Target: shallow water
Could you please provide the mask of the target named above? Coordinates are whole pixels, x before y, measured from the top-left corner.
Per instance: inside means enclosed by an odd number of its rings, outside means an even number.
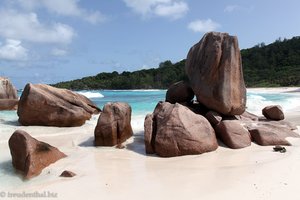
[[[159,101],[164,101],[165,99],[166,90],[92,90],[88,91],[84,89],[83,91],[79,91],[79,93],[86,96],[92,100],[96,105],[102,109],[106,102],[112,102],[118,102],[117,101],[129,103],[132,108],[132,122],[133,128],[137,128],[139,132],[143,126],[143,121],[146,114],[152,113],[155,107]],[[261,116],[261,111],[265,106],[270,105],[281,105],[284,111],[291,111],[295,108],[299,106],[300,98],[300,93],[284,93],[260,91],[251,91],[251,90],[247,92],[247,109],[248,111]],[[17,116],[16,111],[0,111],[0,123],[10,123],[12,126],[17,120]]]

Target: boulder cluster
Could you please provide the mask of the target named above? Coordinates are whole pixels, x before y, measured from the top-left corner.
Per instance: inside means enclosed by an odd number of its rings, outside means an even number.
[[[84,96],[66,89],[60,89],[44,84],[29,84],[25,86],[19,101],[17,99],[17,113],[19,117],[19,124],[26,126],[44,126],[71,127],[80,126],[84,124],[86,120],[90,119],[92,115],[101,113],[94,131],[95,137],[95,146],[113,146],[117,145],[122,146],[122,143],[133,135],[131,124],[131,107],[126,103],[118,102],[105,104],[103,108],[103,112],[90,100]],[[66,155],[54,147],[46,143],[39,141],[32,137],[26,132],[22,130],[16,130],[9,139],[9,145],[12,157],[12,165],[23,174],[24,178],[28,179],[40,174],[44,168],[62,158],[66,157]],[[9,98],[17,98],[16,91],[10,82],[5,79],[0,89],[0,97]],[[63,177],[72,177],[77,174],[66,170],[60,175]]]
[[[266,107],[261,111],[265,117],[259,117],[246,111],[246,89],[243,77],[241,56],[238,44],[237,37],[224,33],[211,32],[204,35],[200,42],[194,45],[190,50],[187,56],[185,70],[189,81],[181,81],[170,86],[166,94],[166,102],[159,102],[156,107],[153,113],[146,116],[144,125],[145,147],[147,154],[156,154],[163,157],[179,156],[184,155],[199,154],[216,150],[218,147],[217,139],[230,148],[234,149],[243,148],[251,145],[252,140],[260,145],[291,145],[285,138],[287,137],[300,137],[297,133],[292,131],[297,128],[284,120],[284,115],[280,106],[276,105]],[[196,100],[193,99],[195,94]]]

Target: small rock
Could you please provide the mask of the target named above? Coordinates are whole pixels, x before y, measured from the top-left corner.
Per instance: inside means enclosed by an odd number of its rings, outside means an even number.
[[[286,152],[286,148],[279,145],[275,145],[277,146],[273,147],[273,150],[276,152],[285,153]]]
[[[61,177],[73,177],[77,175],[75,173],[71,171],[65,170],[65,172],[64,170],[60,176]]]
[[[277,105],[271,105],[273,106],[269,106],[265,107],[262,111],[262,113],[267,119],[276,120],[283,120],[284,118],[284,114],[282,110],[281,106]]]

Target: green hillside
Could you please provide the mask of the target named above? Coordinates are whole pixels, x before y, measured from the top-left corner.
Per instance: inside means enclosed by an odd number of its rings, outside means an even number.
[[[268,45],[260,44],[252,48],[241,50],[242,59],[243,65],[244,77],[247,87],[265,87],[288,86],[300,86],[300,37],[295,37],[289,40],[285,39],[281,42],[280,38],[273,43]],[[160,64],[158,68],[147,69],[131,72],[126,71],[121,73],[116,72],[108,73],[100,73],[95,76],[85,77],[85,78],[54,84],[55,87],[66,88],[74,90],[91,89],[161,89],[168,88],[173,83],[187,78],[185,75],[184,70],[185,60],[173,64],[171,61],[166,61]]]

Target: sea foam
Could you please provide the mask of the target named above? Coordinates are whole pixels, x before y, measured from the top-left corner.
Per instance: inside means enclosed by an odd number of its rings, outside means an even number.
[[[247,111],[251,112],[258,115],[261,115],[262,109],[267,106],[272,105],[279,105],[282,107],[283,111],[292,111],[299,106],[299,104],[300,94],[298,93],[293,94],[279,93],[261,93],[257,92],[253,93],[252,92],[247,94]]]
[[[99,92],[95,91],[78,91],[80,92],[76,92],[87,97],[88,98],[102,98],[105,96]]]

